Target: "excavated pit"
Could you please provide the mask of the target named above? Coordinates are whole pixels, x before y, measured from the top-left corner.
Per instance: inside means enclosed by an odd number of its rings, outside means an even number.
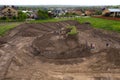
[[[120,72],[120,53],[120,34],[114,32],[97,29],[92,28],[90,24],[90,23],[87,22],[83,24],[80,24],[79,22],[72,20],[68,20],[70,21],[53,22],[34,24],[22,24],[18,26],[14,29],[8,32],[5,36],[0,38],[0,80],[64,80],[68,78],[69,79],[70,78],[66,76],[70,76],[71,79],[76,80],[91,80],[91,77],[93,78],[92,80],[100,80],[104,79],[108,80],[108,78],[114,79],[113,74],[115,78],[116,79],[120,80],[120,76],[119,78]],[[62,28],[63,28],[67,26],[76,26],[78,33],[75,37],[71,36],[64,39],[61,39],[58,33],[55,32],[57,32]],[[97,73],[105,73],[105,75],[101,75]],[[110,71],[111,75],[108,74]],[[87,73],[92,73],[90,74],[85,74]],[[73,74],[75,73],[76,75]],[[82,75],[80,74],[83,73]],[[105,77],[103,78],[100,77]]]
[[[75,38],[71,37],[64,39],[59,39],[59,35],[56,35],[52,33],[50,34],[46,34],[41,37],[36,38],[33,42],[32,45],[32,46],[36,53],[33,52],[33,54],[37,54],[37,56],[41,56],[48,59],[66,59],[75,58],[82,57],[86,57],[91,55],[90,52],[90,47],[84,44],[79,44],[78,40]]]

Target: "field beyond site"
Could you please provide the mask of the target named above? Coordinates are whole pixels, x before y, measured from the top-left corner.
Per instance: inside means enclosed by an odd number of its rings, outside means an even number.
[[[120,21],[109,20],[105,19],[96,18],[90,17],[82,17],[78,18],[59,18],[55,19],[41,20],[28,21],[28,23],[38,23],[51,22],[55,22],[69,20],[76,20],[80,22],[81,23],[87,22],[91,23],[92,27],[97,28],[108,30],[115,31],[116,32],[120,32]],[[6,32],[11,29],[12,29],[22,23],[20,22],[15,22],[9,23],[11,22],[7,22],[3,24],[2,22],[0,25],[0,34],[1,36],[5,34],[5,32]]]
[[[109,20],[105,19],[95,18],[90,18],[92,17],[88,18],[81,18],[77,19],[80,23],[89,22],[91,23],[92,27],[97,28],[108,30],[119,32],[120,32],[120,21]]]

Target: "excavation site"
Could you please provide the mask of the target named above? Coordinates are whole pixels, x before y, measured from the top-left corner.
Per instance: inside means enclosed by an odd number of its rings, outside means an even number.
[[[0,37],[0,80],[120,80],[120,33],[98,29],[92,27],[91,23],[87,22],[83,23],[82,24],[74,20],[68,20],[66,21],[53,22],[37,23],[24,23],[9,31],[2,37]],[[73,29],[71,28],[65,28],[68,26],[73,26],[77,29],[77,33],[73,35],[67,34]]]

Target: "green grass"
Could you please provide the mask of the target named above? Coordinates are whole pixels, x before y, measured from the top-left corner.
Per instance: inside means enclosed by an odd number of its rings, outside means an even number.
[[[35,20],[27,22],[29,23],[39,23],[52,22],[56,22],[69,20],[74,20],[74,18],[56,18],[58,19],[53,18],[53,19],[41,20]]]
[[[92,23],[91,24],[94,28],[98,28],[108,30],[120,32],[120,21],[109,20],[97,18],[87,17],[89,18],[77,18],[76,20],[80,22],[81,23],[88,22]]]
[[[68,31],[68,35],[76,35],[78,33],[76,27],[74,26],[68,26],[66,27],[72,30],[69,32]]]
[[[0,24],[0,36],[2,36],[8,31],[11,29],[15,28],[16,26],[20,24],[21,23],[17,23],[13,22],[14,23],[10,23]]]
[[[68,18],[70,19],[66,18],[54,19],[42,20],[38,20],[28,22],[30,23],[38,23],[51,22],[55,22],[69,20],[76,20],[80,22],[80,23],[89,22],[91,23],[92,27],[97,28],[108,30],[119,32],[120,32],[120,21],[109,20],[97,18],[89,17],[81,17],[79,18]]]

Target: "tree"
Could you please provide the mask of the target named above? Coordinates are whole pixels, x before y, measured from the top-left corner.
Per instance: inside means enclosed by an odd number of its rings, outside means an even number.
[[[95,14],[97,15],[101,15],[102,13],[102,11],[98,10],[96,10]]]
[[[27,18],[27,14],[20,11],[18,13],[18,20],[23,21]]]
[[[50,18],[50,17],[47,11],[42,10],[38,10],[37,15],[38,13],[38,18],[41,19],[46,19]]]
[[[1,20],[7,20],[7,17],[1,17]]]
[[[13,16],[12,19],[15,20],[18,18],[15,16]]]
[[[105,13],[107,14],[102,15],[107,17],[110,16],[110,13]]]

